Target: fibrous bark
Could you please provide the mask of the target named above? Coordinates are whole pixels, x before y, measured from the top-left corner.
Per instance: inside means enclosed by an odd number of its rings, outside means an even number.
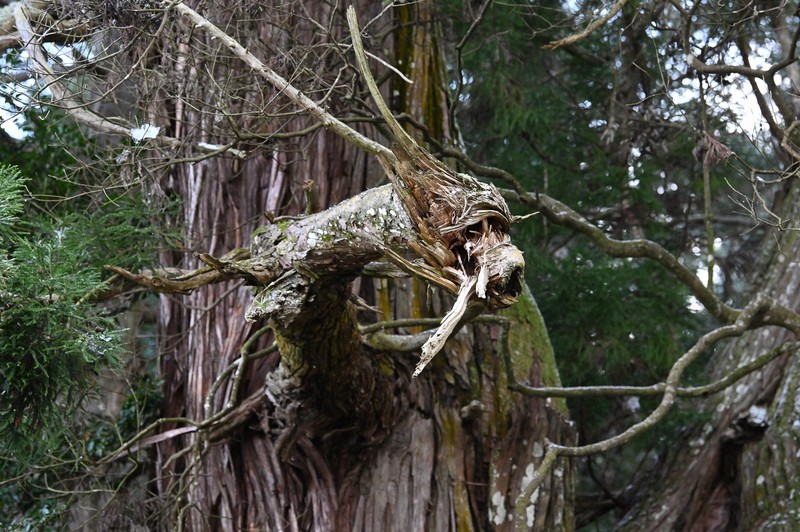
[[[161,268],[135,274],[118,267],[117,274],[161,293],[159,360],[165,395],[159,431],[108,459],[128,458],[155,445],[153,525],[165,529],[210,530],[453,530],[512,529],[513,503],[528,483],[528,470],[539,464],[544,438],[567,443],[574,437],[561,402],[515,397],[509,390],[502,354],[512,348],[515,379],[555,386],[555,366],[537,309],[522,281],[522,258],[507,236],[513,218],[495,189],[449,168],[407,138],[388,112],[394,152],[383,146],[377,128],[367,124],[344,130],[338,117],[362,118],[367,107],[357,82],[340,85],[339,74],[355,71],[346,63],[344,13],[335,3],[315,2],[184,2],[155,18],[164,26],[142,29],[150,41],[119,69],[141,100],[144,119],[160,131],[135,153],[155,169],[147,184],[161,195],[182,198],[181,224],[186,230],[181,251],[163,251]],[[446,315],[450,297],[428,296],[424,284],[381,278],[373,283],[357,276],[383,256],[409,273],[462,298],[430,352],[442,351],[415,380],[411,376],[417,356],[367,346],[355,318],[370,322],[433,313]],[[434,2],[402,5],[370,26],[392,37],[403,31],[415,36],[402,44],[418,69],[402,110],[439,109],[435,116],[417,116],[433,132],[449,135],[441,71],[441,48],[435,45]],[[571,465],[564,463],[529,502],[531,525],[570,530]],[[76,119],[107,134],[127,137],[135,117],[106,118],[71,107]],[[525,302],[502,320],[459,329],[463,316],[506,307],[519,297]],[[320,213],[291,217],[304,209],[301,189],[310,178],[317,186]],[[142,15],[125,4],[92,6],[106,25],[111,18]],[[363,21],[383,12],[379,4],[356,2]],[[393,184],[362,193],[388,175]],[[325,126],[318,130],[294,105]],[[279,354],[266,348],[274,338]]]

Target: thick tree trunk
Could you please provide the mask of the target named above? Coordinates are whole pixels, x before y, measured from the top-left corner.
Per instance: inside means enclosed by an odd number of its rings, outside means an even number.
[[[232,403],[233,407],[216,430],[176,435],[159,443],[156,488],[163,503],[163,527],[199,530],[432,530],[511,529],[512,507],[542,456],[545,439],[569,444],[574,437],[562,402],[518,397],[508,391],[502,353],[509,348],[516,379],[553,386],[558,379],[546,332],[530,293],[525,290],[518,305],[505,311],[501,322],[476,324],[457,334],[418,379],[409,378],[418,355],[381,352],[362,347],[355,323],[426,315],[428,305],[442,307],[441,297],[429,299],[419,281],[356,281],[347,276],[333,278],[308,297],[317,318],[305,319],[301,328],[284,329],[273,321],[281,352],[246,363],[241,387],[224,384],[208,403],[216,378],[238,359],[244,342],[266,323],[245,321],[245,311],[254,299],[249,289],[231,284],[212,285],[182,297],[161,296],[162,371],[165,395],[164,416],[204,420]],[[266,222],[262,213],[296,214],[303,208],[302,185],[307,178],[315,181],[322,209],[373,186],[386,176],[377,163],[328,131],[321,131],[252,149],[247,160],[216,158],[176,165],[164,179],[163,189],[182,198],[187,249],[220,256],[236,247],[249,246],[251,232]],[[220,108],[251,122],[239,125],[240,131],[273,131],[282,135],[311,125],[304,117],[283,123],[277,116],[258,124],[248,113],[262,105],[269,112],[277,95],[257,85],[244,66],[206,35],[185,33],[178,41],[163,44],[177,78],[163,110],[154,110],[153,123],[161,112],[171,120],[159,123],[188,144],[225,144],[232,139],[226,123],[203,109]],[[283,5],[201,4],[197,9],[265,60],[284,51],[289,74],[310,75],[309,67],[330,69],[318,75],[334,77],[340,65],[328,54],[316,65],[291,65],[298,50],[319,53],[311,44],[331,44],[314,20],[340,38],[344,31],[344,12],[321,1]],[[398,9],[402,32],[390,31],[414,81],[413,89],[399,89],[401,108],[426,124],[434,135],[446,136],[449,130],[441,73],[441,58],[432,17],[432,1]],[[572,529],[572,464],[566,461],[532,498],[527,517],[530,527],[549,530]],[[168,255],[165,262],[190,268],[200,266],[192,256]],[[357,5],[360,19],[369,20],[380,12],[380,5]],[[344,302],[352,290],[381,309],[378,313],[360,303]],[[343,113],[342,103],[333,97],[326,103],[334,114]],[[310,86],[304,89],[320,100],[325,96]],[[367,136],[378,138],[374,127],[364,127]],[[260,336],[259,346],[266,346],[272,335]],[[214,86],[227,87],[227,95],[215,90]],[[372,26],[371,32],[390,29]]]
[[[762,369],[700,404],[708,417],[687,431],[685,437],[674,446],[645,489],[645,496],[620,523],[620,528],[627,530],[721,531],[726,530],[800,530],[797,495],[800,491],[798,470],[800,443],[797,420],[800,415],[800,351],[788,330],[764,328],[746,334],[728,344],[710,362],[710,380],[718,379],[771,350],[784,349],[785,353]],[[760,263],[761,272],[754,286],[790,309],[800,310],[800,272],[795,257],[800,256],[800,240],[795,232],[784,232],[779,241],[769,238]],[[794,185],[787,204],[795,206],[791,219],[796,220],[800,187]]]

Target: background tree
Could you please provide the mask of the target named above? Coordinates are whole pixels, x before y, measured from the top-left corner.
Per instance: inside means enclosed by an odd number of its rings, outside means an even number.
[[[765,6],[764,12],[733,4],[706,9],[699,3],[618,3],[619,15],[596,31],[554,43],[553,29],[563,24],[601,19],[608,10],[591,16],[592,2],[573,11],[559,6],[516,11],[497,27],[526,26],[536,49],[551,42],[562,54],[534,53],[527,41],[492,36],[480,51],[489,53],[512,73],[505,78],[497,67],[490,76],[474,75],[473,91],[516,92],[516,98],[478,98],[464,109],[477,114],[476,123],[494,125],[478,145],[482,157],[495,152],[503,167],[524,176],[523,168],[540,167],[531,188],[547,192],[573,205],[607,237],[584,223],[574,223],[540,200],[547,221],[569,226],[567,235],[551,225],[536,226],[536,237],[551,260],[537,254],[532,283],[558,353],[578,354],[560,359],[561,372],[568,384],[651,383],[675,360],[663,354],[679,352],[701,323],[682,301],[680,289],[670,287],[662,269],[611,258],[642,255],[659,260],[660,252],[644,253],[632,246],[620,247],[608,239],[650,237],[707,275],[706,285],[716,293],[718,301],[685,282],[714,318],[720,319],[720,301],[741,305],[760,293],[771,295],[789,310],[798,308],[790,296],[793,270],[780,265],[795,253],[764,227],[792,228],[795,214],[789,186],[794,166],[792,93],[797,24],[786,5]],[[642,438],[621,452],[584,461],[586,495],[578,490],[578,523],[587,524],[612,508],[629,529],[750,529],[791,522],[785,496],[767,504],[762,485],[787,486],[785,475],[761,462],[777,438],[791,450],[793,443],[777,420],[788,395],[773,395],[776,386],[793,385],[778,375],[787,370],[783,357],[709,402],[679,401],[683,414],[654,439]],[[792,352],[793,316],[783,328],[749,334],[727,346],[710,361],[708,376],[718,380]],[[595,390],[622,397],[609,401],[576,399],[571,410],[586,441],[598,441],[641,416],[635,389]],[[611,257],[574,239],[576,229]],[[647,485],[647,502],[625,515]],[[757,280],[748,291],[742,288],[748,272]],[[609,515],[600,522],[610,527],[615,518]],[[746,428],[755,422],[756,434]],[[753,463],[763,464],[755,474]]]

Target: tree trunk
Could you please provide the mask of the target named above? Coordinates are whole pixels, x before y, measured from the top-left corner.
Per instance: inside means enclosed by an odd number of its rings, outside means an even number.
[[[705,420],[686,430],[686,436],[675,446],[645,489],[645,496],[618,525],[623,530],[721,531],[726,530],[800,530],[800,513],[797,508],[799,439],[798,433],[800,362],[797,345],[787,330],[770,327],[749,332],[728,344],[715,355],[709,366],[710,380],[716,380],[771,350],[784,349],[784,353],[766,366],[697,406],[705,409]],[[795,231],[781,233],[779,241],[768,237],[755,287],[792,310],[800,309],[800,271],[794,258],[800,254],[800,242]],[[790,220],[796,220],[800,188],[795,184],[785,204],[794,206]]]
[[[248,337],[258,342],[250,353],[268,345],[274,336],[262,333],[266,322],[247,323],[244,313],[254,298],[249,289],[231,283],[208,286],[186,296],[161,296],[161,364],[165,396],[163,415],[202,421],[231,405],[216,430],[171,436],[159,444],[155,488],[163,503],[161,527],[197,530],[432,530],[511,529],[513,504],[542,457],[545,439],[569,444],[574,438],[563,402],[519,397],[508,390],[503,354],[508,349],[516,379],[552,386],[559,380],[547,335],[536,305],[527,289],[516,306],[502,312],[503,320],[468,326],[455,336],[419,378],[410,377],[418,355],[376,351],[362,346],[354,318],[364,322],[423,317],[434,306],[442,313],[450,305],[446,297],[429,297],[420,281],[336,277],[312,295],[313,315],[303,323],[302,334],[273,324],[281,351],[246,363],[239,388],[227,381],[207,400],[219,375],[238,359]],[[203,251],[215,256],[250,245],[252,231],[267,223],[263,214],[291,215],[304,209],[303,183],[312,179],[324,209],[381,182],[386,176],[375,160],[326,130],[290,137],[313,124],[306,118],[264,117],[253,110],[280,111],[281,96],[261,86],[241,62],[204,33],[185,30],[176,41],[163,41],[161,59],[174,77],[159,108],[151,108],[151,120],[191,146],[200,143],[223,145],[250,132],[276,134],[258,146],[243,140],[236,146],[253,154],[245,160],[219,157],[172,166],[161,182],[165,193],[182,198],[187,251]],[[325,98],[325,84],[345,71],[335,54],[323,52],[346,33],[343,8],[322,2],[260,4],[205,2],[196,8],[263,60],[301,79],[310,78],[303,90],[317,100]],[[439,138],[449,137],[438,30],[433,18],[434,2],[423,2],[395,9],[396,17],[383,16],[368,31],[384,35],[414,85],[408,86],[394,76],[387,94],[395,94],[396,112],[409,112]],[[541,530],[572,530],[572,463],[566,461],[534,495],[527,510],[528,525]],[[191,268],[202,266],[192,255],[168,253],[163,263]],[[325,103],[336,116],[345,115],[350,101],[335,92]],[[368,21],[380,13],[380,4],[356,2],[360,20]],[[237,135],[230,131],[223,112],[237,119]],[[357,127],[371,138],[379,138],[375,126]],[[303,353],[303,362],[293,366],[293,353]],[[164,425],[164,435],[179,425]]]

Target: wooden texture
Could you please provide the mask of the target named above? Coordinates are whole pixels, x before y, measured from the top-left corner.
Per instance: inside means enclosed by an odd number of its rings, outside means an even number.
[[[262,265],[275,282],[254,296],[246,286],[232,291],[226,282],[205,287],[188,295],[162,295],[160,326],[166,415],[204,419],[206,396],[220,373],[238,358],[241,345],[255,328],[270,323],[281,352],[247,364],[238,397],[232,397],[232,386],[222,385],[211,406],[211,413],[235,405],[210,434],[185,433],[159,443],[154,491],[158,492],[163,527],[191,530],[485,530],[505,512],[500,528],[510,528],[512,502],[546,437],[567,443],[573,434],[562,410],[543,400],[518,398],[508,392],[497,354],[504,346],[504,328],[496,323],[458,331],[425,373],[413,381],[410,376],[417,355],[376,351],[362,344],[356,322],[444,313],[451,302],[441,295],[430,296],[420,281],[355,278],[361,267],[381,255],[388,241],[400,253],[412,246],[408,234],[392,234],[404,220],[388,188],[356,196],[386,177],[378,163],[323,128],[293,139],[284,135],[310,127],[306,116],[276,116],[290,111],[279,92],[261,86],[223,45],[200,32],[185,31],[177,40],[163,43],[172,85],[158,95],[153,118],[172,117],[163,125],[172,136],[194,143],[225,144],[236,135],[204,108],[220,107],[219,97],[230,96],[222,106],[237,117],[239,131],[275,132],[285,137],[236,146],[250,154],[244,161],[224,157],[177,165],[163,175],[163,191],[182,197],[187,249],[220,257],[234,247],[251,247],[250,266]],[[335,53],[313,60],[333,39],[346,40],[343,9],[330,2],[187,3],[280,73],[299,82],[302,90],[318,99],[341,66]],[[406,72],[416,78],[399,111],[424,113],[417,118],[445,136],[449,132],[444,94],[431,73],[441,77],[433,1],[400,7],[371,26],[370,32],[389,35],[388,49],[404,49],[430,68]],[[547,356],[541,322],[530,316],[532,301],[510,322],[517,335],[536,327],[540,343],[523,342],[514,357],[519,376],[536,384],[555,374],[554,361]],[[532,503],[535,522],[570,529],[571,466],[566,462]],[[308,179],[314,180],[322,210],[355,196],[338,208],[300,219],[266,220],[262,213],[293,216],[305,210],[303,189]],[[186,270],[202,266],[193,254],[164,253],[164,263]],[[334,97],[325,103],[336,116],[346,116],[353,101]],[[371,20],[382,8],[376,3],[356,2],[360,19]],[[373,212],[355,207],[369,195],[386,198]],[[356,302],[355,293],[384,312],[380,315]],[[374,127],[359,128],[367,137],[382,140]],[[391,82],[380,90],[388,94],[397,86]],[[227,96],[212,88],[228,84]],[[257,109],[277,114],[265,119]],[[258,347],[273,339],[265,334]]]

